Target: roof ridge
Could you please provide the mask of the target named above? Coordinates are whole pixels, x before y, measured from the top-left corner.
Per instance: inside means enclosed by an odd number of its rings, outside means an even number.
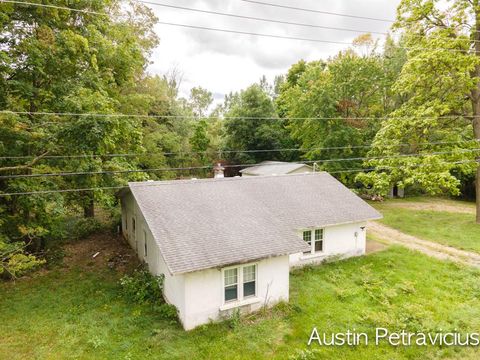
[[[233,181],[237,181],[239,180],[244,181],[257,180],[267,178],[295,177],[306,176],[317,176],[322,174],[326,174],[331,175],[324,171],[318,171],[318,172],[295,174],[266,175],[250,176],[242,177],[238,176],[236,177],[214,178],[187,179],[173,180],[144,181],[140,182],[128,182],[129,187],[145,187],[149,186],[172,185],[188,184],[203,183],[207,183]]]

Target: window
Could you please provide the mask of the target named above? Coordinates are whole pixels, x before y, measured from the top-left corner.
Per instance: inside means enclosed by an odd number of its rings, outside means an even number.
[[[322,229],[316,229],[315,232],[315,240],[314,251],[317,252],[322,252],[323,250],[323,236],[324,230]]]
[[[256,296],[256,273],[257,265],[247,265],[224,270],[224,301],[227,302],[245,299],[247,298]]]
[[[310,247],[311,245],[311,231],[304,231],[303,234],[303,239]],[[311,253],[311,250],[307,252],[303,252],[306,253],[304,254]]]
[[[147,256],[147,235],[145,230],[143,230],[143,234],[144,246],[144,257],[146,260]]]
[[[303,231],[303,240],[310,246],[311,250],[303,253],[306,254],[314,254],[319,252],[323,252],[324,246],[324,229],[317,229],[313,230]],[[313,237],[313,241],[312,238],[312,232],[314,232]]]
[[[243,297],[255,296],[256,294],[256,266],[254,265],[249,265],[251,266],[247,266],[243,267]]]
[[[135,222],[135,218],[132,218],[132,228],[133,232],[135,232],[136,226]]]
[[[225,270],[224,274],[225,296],[225,302],[236,300],[238,299],[238,268],[233,268],[235,269],[231,269]]]

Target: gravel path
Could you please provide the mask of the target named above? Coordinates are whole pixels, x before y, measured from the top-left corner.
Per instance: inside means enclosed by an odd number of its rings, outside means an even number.
[[[402,245],[410,249],[416,250],[441,260],[448,260],[480,268],[480,254],[455,248],[437,243],[421,239],[417,237],[406,234],[378,222],[370,222],[368,225],[368,231],[372,233],[377,238],[389,243]]]

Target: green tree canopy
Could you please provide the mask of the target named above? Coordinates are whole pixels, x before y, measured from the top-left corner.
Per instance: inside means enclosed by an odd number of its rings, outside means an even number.
[[[382,128],[376,135],[370,155],[375,156],[379,154],[392,156],[388,159],[371,160],[365,165],[377,167],[377,171],[367,174],[361,174],[359,178],[379,192],[384,194],[392,184],[397,183],[401,186],[415,185],[432,194],[447,192],[458,195],[461,178],[468,177],[473,178],[477,170],[477,219],[480,223],[479,182],[480,175],[477,164],[473,161],[480,153],[472,150],[478,148],[480,136],[480,95],[479,79],[480,75],[480,11],[478,1],[452,1],[446,9],[442,1],[432,0],[402,0],[398,10],[398,19],[395,27],[404,33],[404,46],[408,49],[406,62],[394,86],[394,93],[406,100],[382,124]],[[438,145],[424,144],[432,142],[443,142]],[[436,152],[441,154],[429,155]]]

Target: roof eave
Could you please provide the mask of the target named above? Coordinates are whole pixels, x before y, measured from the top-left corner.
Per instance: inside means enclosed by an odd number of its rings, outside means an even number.
[[[289,251],[285,252],[276,253],[269,255],[253,258],[251,258],[233,262],[220,264],[212,266],[207,266],[189,270],[173,272],[170,273],[173,275],[184,275],[197,272],[199,271],[203,271],[211,269],[215,269],[220,270],[224,268],[236,265],[241,265],[249,263],[263,260],[277,257],[286,256],[293,254],[299,253],[303,251],[308,251],[308,247],[299,248],[299,249]]]

